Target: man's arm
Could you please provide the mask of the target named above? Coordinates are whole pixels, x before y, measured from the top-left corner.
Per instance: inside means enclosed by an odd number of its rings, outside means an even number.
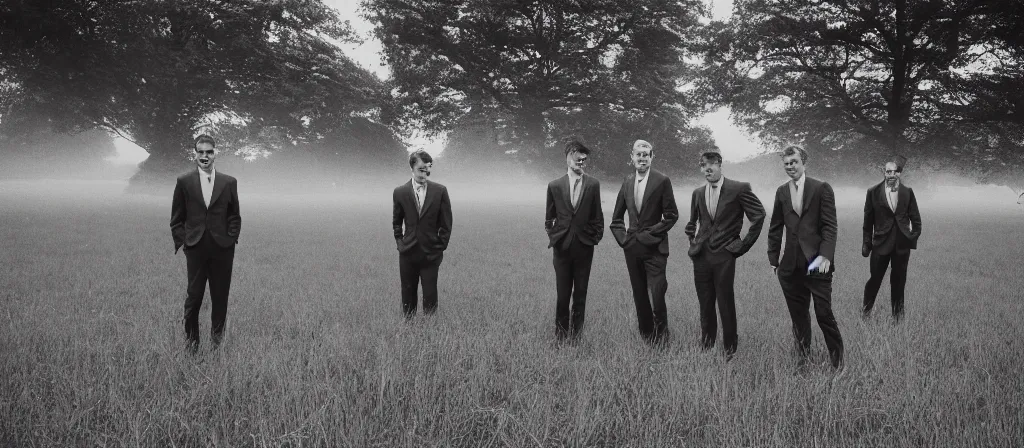
[[[617,243],[621,248],[626,244],[626,228],[624,222],[624,215],[626,210],[625,197],[625,184],[623,184],[619,191],[613,211],[612,220],[609,226],[611,232]]]
[[[873,189],[869,188],[866,195],[866,199],[864,209],[864,218],[862,228],[863,233],[862,246],[862,256],[866,257],[869,256],[872,249],[872,241],[874,217],[874,207],[871,198]]]
[[[767,243],[768,248],[767,252],[770,265],[777,268],[779,264],[779,257],[781,249],[783,232],[785,226],[783,212],[783,207],[781,201],[781,196],[777,190],[773,207],[773,211],[770,220]]]
[[[170,223],[170,227],[174,244],[175,254],[184,243],[185,237],[184,224],[186,220],[186,198],[183,185],[179,179],[176,183],[173,194]]]
[[[393,194],[393,220],[392,220],[394,236],[397,243],[403,237],[403,233],[402,229],[404,221],[404,210],[398,196],[398,189]]]
[[[834,256],[838,230],[837,214],[833,189],[828,183],[822,183],[822,195],[820,203],[820,225],[819,229],[822,239],[818,249],[818,255],[823,257],[830,262],[834,260]]]
[[[227,212],[227,235],[235,240],[236,245],[240,234],[242,222],[240,215],[240,208],[237,190],[237,178],[231,185],[231,200]]]
[[[909,190],[909,202],[908,213],[909,211],[912,226],[910,238],[914,242],[921,234],[921,217],[919,211],[918,205],[916,201],[916,197],[912,189]]]
[[[544,221],[545,231],[550,235],[555,223],[557,215],[557,208],[556,210],[554,195],[551,184],[548,184],[546,191],[545,223]]]
[[[591,208],[591,215],[587,223],[587,231],[594,240],[595,246],[603,237],[604,219],[600,196],[600,183],[595,178],[594,183],[591,187],[594,191]]]
[[[691,196],[691,212],[689,220],[685,226],[684,232],[692,242],[697,229],[697,223],[699,220],[699,211],[698,194],[699,188],[694,190]]]
[[[440,250],[446,250],[450,240],[453,221],[450,199],[446,188],[445,186],[442,190],[440,209],[438,224],[438,235],[441,245]]]
[[[742,188],[738,197],[743,211],[750,223],[749,227],[746,234],[742,239],[743,243],[742,249],[736,256],[742,255],[749,251],[759,237],[765,218],[765,210],[761,202],[753,192],[749,183],[743,183]]]
[[[666,177],[662,185],[663,190],[661,195],[662,217],[661,221],[650,227],[647,233],[661,240],[667,237],[667,234],[678,220],[679,214],[674,195],[670,179]]]

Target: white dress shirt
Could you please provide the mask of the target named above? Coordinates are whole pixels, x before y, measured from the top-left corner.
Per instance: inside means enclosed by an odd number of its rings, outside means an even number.
[[[806,174],[804,172],[799,178],[794,181],[792,180],[789,182],[793,209],[796,211],[798,215],[802,215],[802,198],[804,191],[804,186],[806,178]]]
[[[417,212],[420,213],[422,212],[422,208],[424,204],[427,187],[427,183],[425,182],[422,184],[417,183],[413,177],[412,181],[412,185],[417,202]]]
[[[898,204],[898,188],[900,184],[897,180],[895,184],[892,188],[887,185],[884,185],[884,189],[886,194],[887,202],[894,213]]]
[[[706,188],[705,201],[706,199],[707,208],[712,219],[716,217],[717,208],[719,203],[722,185],[724,182],[724,176],[722,176],[715,182],[708,182]]]
[[[209,208],[211,203],[216,172],[213,168],[209,174],[200,169],[199,170],[200,181],[203,197],[207,208]]]
[[[636,206],[638,213],[641,209],[644,195],[648,179],[650,175],[650,171],[648,171],[641,179],[641,175],[638,171],[636,174],[635,193],[635,198]]]
[[[582,188],[582,174],[576,174],[572,169],[568,169],[567,172],[570,191],[571,206],[575,208],[578,203]],[[579,180],[579,184],[577,184],[577,180]]]

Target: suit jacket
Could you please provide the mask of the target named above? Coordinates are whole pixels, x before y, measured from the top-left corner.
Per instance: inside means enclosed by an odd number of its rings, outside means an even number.
[[[452,214],[450,200],[445,186],[428,180],[426,194],[421,212],[417,213],[415,192],[411,180],[393,189],[393,229],[399,253],[404,253],[418,246],[427,254],[427,260],[437,259],[448,246],[452,225]]]
[[[636,175],[635,171],[625,177],[616,200],[611,223],[609,227],[619,246],[626,249],[637,243],[650,248],[655,248],[664,256],[669,256],[669,246],[667,234],[677,221],[679,216],[670,179],[661,173],[650,169],[640,211],[636,209],[634,189]],[[629,213],[629,225],[628,230],[624,223],[624,214]]]
[[[561,243],[566,247],[575,239],[584,244],[592,246],[597,245],[603,236],[603,227],[604,223],[600,195],[600,182],[595,178],[583,173],[580,186],[581,190],[579,199],[576,207],[572,207],[570,178],[567,174],[548,183],[546,198],[545,229],[549,238],[549,248]]]
[[[829,184],[806,176],[802,198],[802,213],[798,214],[793,208],[789,182],[783,184],[777,190],[768,233],[768,254],[770,265],[779,267],[781,272],[787,273],[794,269],[806,269],[819,254],[831,262],[834,271],[835,261],[834,257],[838,228],[834,192]],[[787,248],[781,264],[779,258],[784,228],[786,232]]]
[[[750,184],[723,178],[715,218],[711,217],[706,200],[707,185],[695,189],[692,194],[690,219],[686,225],[685,232],[691,239],[688,254],[692,257],[698,256],[705,247],[712,251],[718,251],[723,248],[738,257],[746,253],[758,239],[764,222],[766,213],[760,201],[753,192]],[[751,223],[745,236],[740,238],[744,214]],[[699,230],[695,225],[700,222]]]
[[[916,200],[913,190],[900,183],[897,193],[897,204],[895,212],[890,208],[886,195],[885,181],[868,189],[864,208],[863,241],[865,248],[870,247],[877,253],[884,255],[897,251],[902,251],[917,248],[917,240],[921,233],[921,219]]]
[[[236,244],[240,233],[241,223],[237,190],[237,182],[235,178],[218,171],[215,176],[211,199],[209,207],[205,204],[198,170],[178,176],[173,194],[170,225],[176,253],[183,246],[190,247],[196,245],[207,231],[215,243],[222,247],[231,247]]]

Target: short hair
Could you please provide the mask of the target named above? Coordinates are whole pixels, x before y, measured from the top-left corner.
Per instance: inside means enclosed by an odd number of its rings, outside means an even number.
[[[802,147],[798,145],[788,145],[782,150],[781,155],[782,158],[796,154],[799,154],[802,163],[807,163],[808,154],[806,150]]]
[[[421,149],[422,150],[417,150],[411,153],[409,157],[409,162],[410,168],[415,167],[416,160],[420,160],[425,164],[430,164],[433,162],[432,158],[429,153]]]
[[[565,144],[564,149],[564,155],[567,156],[571,153],[578,152],[587,155],[591,153],[590,149],[577,140],[570,140]]]
[[[899,163],[898,162],[893,160],[890,160],[885,163],[885,165],[891,164],[890,163],[895,165],[896,167],[895,172],[898,173],[902,173],[903,169],[903,166]],[[885,168],[885,166],[883,166],[883,171]]]
[[[206,134],[203,134],[196,137],[194,143],[193,149],[197,148],[199,144],[203,143],[207,143],[216,148],[216,144],[214,139],[210,136]]]
[[[721,165],[723,162],[723,158],[720,152],[716,148],[714,149],[707,150],[701,153],[701,158],[702,160],[706,158],[710,160],[714,163]]]
[[[631,152],[638,147],[644,148],[645,147],[652,152],[654,151],[653,146],[648,141],[640,139],[636,139],[630,148],[630,152]]]

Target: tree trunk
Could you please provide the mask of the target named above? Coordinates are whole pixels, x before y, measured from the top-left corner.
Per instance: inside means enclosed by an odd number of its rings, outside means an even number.
[[[178,140],[148,149],[149,157],[140,163],[138,172],[129,179],[129,184],[126,192],[146,194],[168,195],[172,193],[176,177],[180,174],[195,166],[189,159],[189,154]]]

